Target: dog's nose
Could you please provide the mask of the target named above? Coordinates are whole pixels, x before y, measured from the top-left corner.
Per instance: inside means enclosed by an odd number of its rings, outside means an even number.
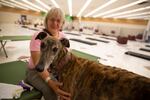
[[[44,71],[44,67],[42,65],[38,65],[34,68],[39,72],[43,72]]]

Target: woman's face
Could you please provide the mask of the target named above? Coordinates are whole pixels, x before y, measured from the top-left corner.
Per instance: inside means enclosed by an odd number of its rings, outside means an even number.
[[[60,30],[62,26],[62,21],[60,17],[52,17],[48,19],[48,24],[47,22],[48,27],[48,31],[52,32],[54,34]]]

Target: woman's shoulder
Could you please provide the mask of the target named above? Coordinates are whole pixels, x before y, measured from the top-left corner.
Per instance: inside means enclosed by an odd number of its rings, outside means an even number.
[[[42,29],[41,31],[35,32],[32,37],[32,39],[34,39],[35,41],[35,39],[39,33],[44,32]],[[65,32],[59,32],[59,39],[63,38],[67,38],[66,37],[64,33]],[[46,33],[47,33],[47,32],[46,31]]]
[[[61,32],[60,30],[59,35],[60,40],[62,38],[66,38],[65,34],[63,33],[65,32]]]
[[[40,31],[38,31],[33,34],[32,39],[35,39],[36,38],[38,34],[42,32],[42,30]]]

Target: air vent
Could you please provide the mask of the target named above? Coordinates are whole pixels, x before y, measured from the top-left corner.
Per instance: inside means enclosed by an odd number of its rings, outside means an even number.
[[[139,5],[143,5],[148,3],[148,1],[144,1],[140,3],[137,4]]]

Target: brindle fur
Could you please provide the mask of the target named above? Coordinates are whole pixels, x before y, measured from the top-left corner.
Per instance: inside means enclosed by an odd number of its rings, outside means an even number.
[[[70,92],[72,96],[72,100],[150,100],[150,79],[136,74],[123,69],[118,68],[105,65],[96,62],[81,58],[77,57],[71,53],[67,52],[64,46],[57,46],[61,44],[62,43],[57,40],[52,38],[53,37],[49,37],[43,40],[41,41],[45,43],[49,43],[52,45],[46,44],[47,48],[56,47],[58,47],[57,53],[50,53],[54,55],[50,55],[45,58],[50,60],[46,60],[52,62],[51,70],[57,72],[59,79],[60,82],[63,82],[63,86],[60,88],[67,92]],[[58,68],[57,66],[61,60],[65,58],[66,57],[70,57],[61,68]],[[53,51],[45,51],[47,52],[42,52],[41,58],[39,62],[48,63],[44,61],[43,60],[43,55],[45,55]],[[39,67],[45,67],[39,63],[36,67],[38,71]],[[52,57],[48,57],[51,56],[55,56],[54,59],[48,59]],[[44,48],[41,48],[41,52],[42,50]]]

